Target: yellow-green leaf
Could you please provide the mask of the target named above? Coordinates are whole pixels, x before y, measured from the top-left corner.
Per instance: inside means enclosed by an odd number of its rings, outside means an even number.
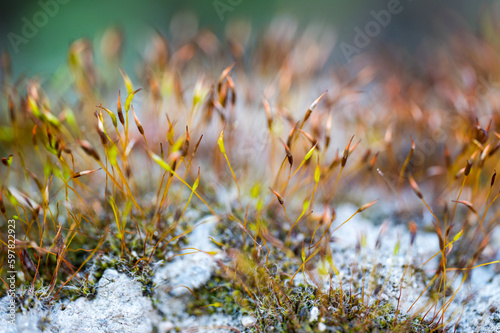
[[[58,118],[54,116],[54,115],[47,111],[46,110],[43,114],[45,118],[49,123],[55,127],[59,127],[61,124]]]
[[[400,245],[400,241],[397,241],[394,251],[394,255],[397,255],[399,253]]]
[[[222,153],[225,154],[225,148],[223,138],[224,131],[223,130],[220,134],[217,142]]]
[[[304,159],[304,161],[307,161],[312,155],[316,147],[316,145],[314,145],[308,152],[305,156]]]
[[[7,197],[7,198],[9,201],[13,206],[17,206],[18,205],[18,201],[17,200],[8,189],[5,189],[5,193]]]
[[[193,102],[193,107],[195,107],[200,101],[204,99],[207,94],[207,93],[206,89],[203,88],[201,79],[200,81],[199,79],[196,83],[194,91]]]
[[[157,155],[153,153],[151,153],[151,155],[152,159],[164,169],[167,171],[172,172],[172,170],[169,164],[168,164],[164,161]]]
[[[217,303],[213,303],[205,306],[206,307],[215,307],[217,308],[222,306],[223,304],[219,302],[215,302]]]
[[[308,199],[306,201],[305,199],[303,206],[303,210],[302,214],[304,214],[307,210],[309,208],[310,202]]]
[[[126,112],[128,112],[129,111],[132,100],[135,94],[141,90],[143,89],[141,88],[138,89],[130,93],[127,97],[125,102],[125,106],[124,107]]]
[[[132,82],[128,75],[124,72],[124,70],[120,68],[120,71],[124,81],[127,91],[129,95],[134,91]]]
[[[453,241],[456,241],[461,238],[461,237],[463,233],[463,228],[461,231],[454,236]]]
[[[259,211],[263,208],[263,200],[261,199],[259,199],[256,206],[256,210]]]
[[[107,155],[111,165],[116,166],[117,162],[117,158],[118,152],[117,147],[114,145],[113,145],[109,147],[107,151]]]
[[[112,111],[104,107],[100,106],[99,107],[107,112],[111,119],[114,127],[116,128],[117,126],[117,118]]]
[[[42,119],[42,115],[36,102],[31,96],[28,96],[28,102],[31,109],[33,113],[38,119]]]
[[[318,163],[316,166],[314,177],[315,182],[318,183],[320,179],[320,168]]]
[[[183,145],[185,141],[184,138],[180,137],[182,138],[180,138],[176,141],[172,147],[172,152],[175,152],[180,150]]]
[[[194,192],[197,188],[199,184],[199,177],[197,177],[192,187],[192,191]]]
[[[252,198],[254,198],[254,199],[258,197],[261,189],[261,187],[260,183],[255,183],[252,187],[250,193]]]

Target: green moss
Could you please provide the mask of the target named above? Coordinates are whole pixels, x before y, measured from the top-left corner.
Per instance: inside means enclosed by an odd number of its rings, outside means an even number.
[[[194,291],[195,296],[193,301],[189,302],[187,305],[186,310],[189,314],[198,315],[204,314],[223,313],[236,317],[241,314],[245,314],[249,313],[248,302],[242,291],[231,286],[231,284],[220,277],[214,277],[204,286]]]

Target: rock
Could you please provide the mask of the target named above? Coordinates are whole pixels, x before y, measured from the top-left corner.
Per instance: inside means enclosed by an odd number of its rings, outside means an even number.
[[[458,297],[457,302],[463,301],[465,304],[462,309],[463,312],[456,332],[500,332],[500,312],[498,309],[498,301],[500,298],[500,276],[495,276],[491,280],[486,283],[477,285],[472,284],[469,288],[463,286]],[[480,268],[474,269],[472,273],[477,275],[492,273],[487,271],[493,271],[493,267],[484,266]],[[475,295],[471,298],[468,296]]]
[[[169,321],[165,321],[160,323],[158,329],[159,333],[166,333],[173,329],[175,327],[173,323]]]
[[[29,333],[44,332],[90,332],[94,333],[107,332],[151,332],[153,326],[152,322],[158,319],[153,310],[151,299],[142,295],[142,287],[140,283],[133,280],[125,274],[118,273],[115,269],[107,269],[98,283],[96,298],[92,300],[82,297],[73,302],[58,303],[49,309],[42,306],[39,301],[30,311],[25,310],[21,313],[16,314],[16,326],[7,327],[6,332],[25,332]],[[4,328],[5,317],[1,316],[0,323]],[[1,302],[5,302],[5,297]]]
[[[0,306],[3,312],[0,318],[0,325],[2,332],[9,333],[13,333],[17,332],[22,333],[34,333],[41,332],[38,325],[46,316],[47,311],[42,309],[41,304],[36,304],[34,308],[28,311],[24,309],[22,313],[16,313],[15,322],[12,324],[7,312],[3,310],[6,310],[10,300],[7,295],[0,300]]]
[[[215,226],[217,222],[217,217],[209,216],[197,222],[197,226],[188,236],[188,245],[191,249],[183,251],[190,254],[176,257],[171,263],[167,263],[157,271],[154,278],[154,282],[158,285],[162,285],[167,289],[171,289],[170,294],[173,296],[181,296],[189,293],[189,290],[182,286],[187,286],[192,290],[200,287],[206,283],[210,278],[215,268],[215,258],[207,253],[197,252],[193,248],[206,252],[219,250],[211,241],[208,237],[215,233]]]
[[[104,273],[98,284],[98,290],[96,298],[90,301],[83,297],[67,305],[65,310],[54,311],[51,316],[52,325],[60,332],[149,332],[152,330],[152,322],[155,318],[155,316],[150,298],[142,296],[142,287],[140,283],[133,280],[125,274],[121,274],[112,269],[108,269]]]
[[[243,316],[241,319],[241,324],[246,328],[250,327],[256,324],[256,319],[252,316]]]
[[[318,307],[317,308],[316,306],[312,308],[310,312],[309,322],[315,322],[319,317],[319,312],[320,314]]]

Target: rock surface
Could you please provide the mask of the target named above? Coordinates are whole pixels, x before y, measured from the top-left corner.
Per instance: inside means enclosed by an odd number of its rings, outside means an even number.
[[[26,313],[18,314],[16,321],[17,327],[9,326],[6,332],[24,332],[28,333],[39,332],[90,332],[94,333],[107,332],[151,332],[152,326],[156,316],[153,310],[151,299],[143,296],[140,283],[134,281],[125,274],[118,273],[115,269],[107,269],[98,283],[97,295],[92,301],[82,297],[73,302],[59,303],[49,310],[45,310],[39,305]],[[1,327],[6,327],[4,322]],[[1,302],[5,302],[5,297]]]

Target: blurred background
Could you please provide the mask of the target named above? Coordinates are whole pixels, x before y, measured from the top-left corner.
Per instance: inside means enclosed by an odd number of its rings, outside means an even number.
[[[481,14],[496,1],[478,0],[474,1],[460,0],[409,0],[343,1],[319,0],[312,1],[294,0],[185,0],[181,1],[165,0],[134,1],[114,0],[102,1],[60,0],[41,0],[37,1],[3,1],[0,13],[0,51],[8,51],[11,55],[14,75],[24,74],[31,75],[37,74],[48,75],[57,69],[60,64],[65,62],[69,45],[79,38],[86,37],[93,40],[111,26],[116,25],[124,30],[126,38],[124,48],[124,67],[130,66],[144,49],[147,37],[153,30],[158,30],[171,41],[175,31],[187,34],[193,29],[206,27],[219,36],[225,35],[226,23],[244,18],[252,23],[252,33],[257,34],[277,16],[283,16],[296,20],[298,33],[311,22],[335,32],[337,38],[330,61],[334,63],[346,63],[345,52],[338,46],[343,42],[353,46],[356,26],[362,28],[373,19],[372,11],[386,10],[388,6],[398,6],[399,14],[391,16],[391,21],[372,38],[377,40],[361,50],[365,52],[377,43],[402,46],[412,52],[426,39],[443,38],[454,29],[455,24],[466,25],[472,31],[477,31],[481,24]]]

